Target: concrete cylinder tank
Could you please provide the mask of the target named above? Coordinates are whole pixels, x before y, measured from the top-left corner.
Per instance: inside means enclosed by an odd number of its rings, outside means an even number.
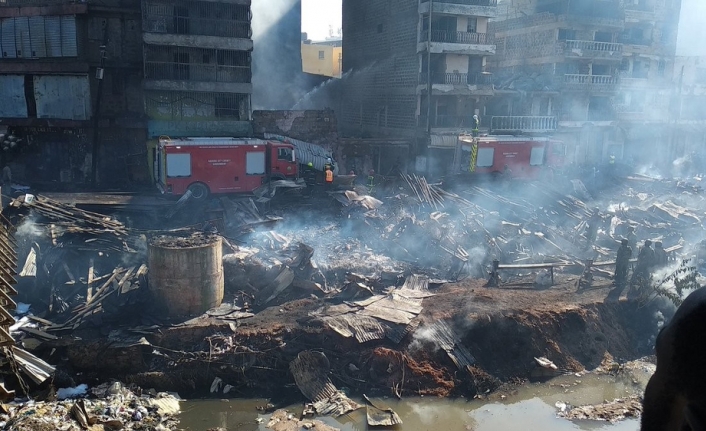
[[[200,234],[195,234],[189,237],[159,236],[151,239],[148,248],[149,288],[158,306],[165,315],[172,318],[200,315],[209,309],[221,305],[224,295],[224,279],[222,257],[222,240],[219,236]]]

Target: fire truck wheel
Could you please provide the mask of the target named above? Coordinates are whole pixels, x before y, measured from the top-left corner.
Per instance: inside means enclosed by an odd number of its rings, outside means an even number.
[[[202,183],[192,183],[188,188],[192,195],[192,198],[196,200],[203,200],[207,198],[210,192],[208,186]]]

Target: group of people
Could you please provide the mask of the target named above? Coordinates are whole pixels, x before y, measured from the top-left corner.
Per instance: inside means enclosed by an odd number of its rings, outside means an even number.
[[[630,282],[631,286],[641,287],[649,280],[653,271],[666,267],[668,264],[668,257],[661,241],[655,242],[654,249],[652,247],[652,241],[648,239],[644,241],[643,245],[640,249],[637,257],[637,261]],[[622,239],[621,244],[617,252],[616,263],[616,269],[614,277],[615,285],[621,288],[625,286],[628,280],[628,272],[630,263],[633,253],[633,248],[630,243],[632,239],[636,239],[633,228],[631,228],[628,234],[628,238]]]

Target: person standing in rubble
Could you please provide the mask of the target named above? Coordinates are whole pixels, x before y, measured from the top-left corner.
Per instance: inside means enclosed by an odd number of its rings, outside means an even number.
[[[622,239],[621,244],[617,252],[616,263],[616,269],[614,277],[614,282],[616,286],[622,290],[626,284],[629,266],[629,262],[632,256],[632,248],[630,247],[627,239]]]
[[[654,257],[655,255],[654,264],[654,269],[660,269],[665,268],[668,264],[668,257],[666,252],[663,247],[662,241],[655,242]]]
[[[370,194],[372,195],[373,190],[375,186],[375,173],[374,169],[370,169],[369,173],[368,174],[368,180],[367,184],[369,191]]]
[[[594,208],[587,222],[586,238],[587,238],[587,248],[592,247],[595,242],[599,225],[602,219],[599,208]]]
[[[627,236],[628,244],[631,248],[632,250],[636,250],[637,244],[637,235],[636,235],[634,226],[628,226],[628,231]]]
[[[654,251],[651,247],[652,243],[650,240],[645,240],[643,247],[641,248],[637,258],[637,262],[631,282],[633,286],[637,285],[641,289],[649,280],[650,276],[650,272],[654,265],[655,259],[655,255]]]
[[[333,186],[334,177],[333,168],[332,166],[328,165],[326,166],[325,175],[325,181],[327,190],[331,190]]]
[[[307,188],[308,195],[311,195],[313,188],[317,182],[317,172],[314,168],[313,162],[309,162],[306,166],[303,173],[303,178],[306,184]]]

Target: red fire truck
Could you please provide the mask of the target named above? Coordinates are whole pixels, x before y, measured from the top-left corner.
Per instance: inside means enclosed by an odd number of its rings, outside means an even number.
[[[505,136],[486,136],[476,137],[461,135],[458,140],[454,162],[454,170],[456,174],[502,174],[508,170],[513,178],[530,179],[537,179],[552,170],[563,168],[567,161],[567,151],[566,146],[563,142],[545,137]]]
[[[182,195],[189,189],[194,199],[205,199],[209,194],[250,193],[271,179],[293,179],[298,177],[298,169],[293,145],[286,143],[253,139],[221,138],[184,138],[172,139],[162,136],[154,152],[154,174],[155,180],[162,193]]]

